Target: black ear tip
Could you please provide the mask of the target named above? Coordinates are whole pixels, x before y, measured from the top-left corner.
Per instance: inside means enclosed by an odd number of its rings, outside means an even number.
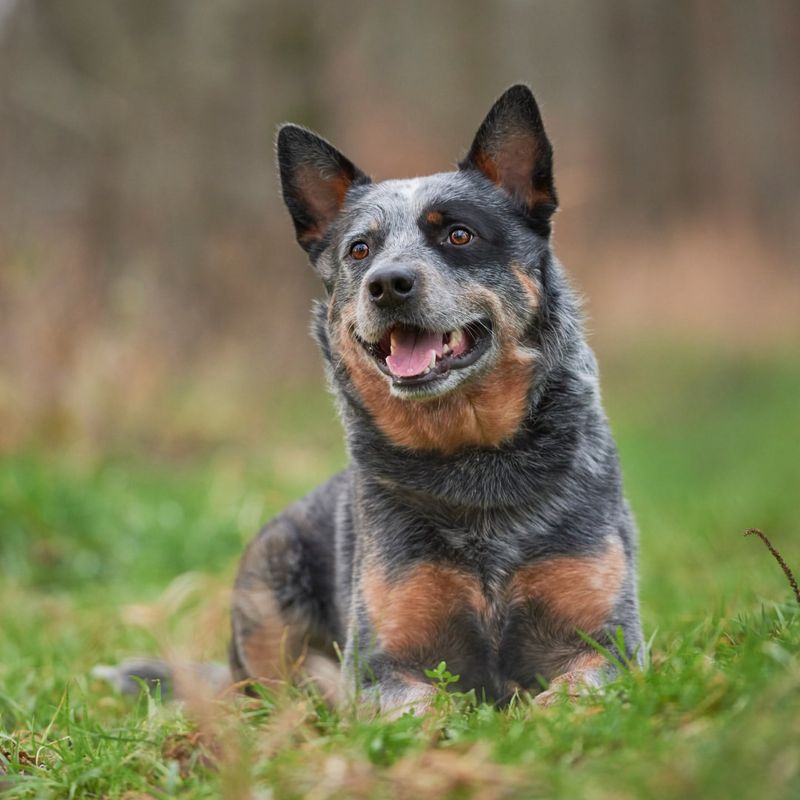
[[[522,83],[518,83],[513,85],[507,89],[503,96],[510,98],[508,99],[531,100],[535,98],[530,87],[526,84]]]
[[[506,90],[497,102],[498,106],[515,109],[524,109],[530,111],[538,110],[538,106],[533,93],[529,86],[525,84],[516,84]]]
[[[287,122],[280,125],[277,130],[276,143],[278,150],[283,150],[299,144],[310,142],[317,138],[313,133],[299,125]]]
[[[275,148],[279,156],[283,153],[285,153],[290,149],[292,141],[295,137],[295,130],[296,126],[291,123],[284,123],[277,128],[275,139]]]
[[[525,84],[515,84],[505,91],[496,102],[490,113],[490,117],[496,119],[517,120],[526,126],[538,129],[542,127],[541,114],[532,90]]]

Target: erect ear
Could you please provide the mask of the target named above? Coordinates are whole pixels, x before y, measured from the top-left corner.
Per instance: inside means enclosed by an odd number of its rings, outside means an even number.
[[[304,128],[291,124],[285,124],[280,128],[277,139],[277,158],[281,181],[283,198],[293,220],[299,244],[308,252],[312,254],[341,210],[347,191],[354,185],[369,183],[370,179],[328,142]]]
[[[551,145],[545,133],[540,113],[533,94],[527,86],[519,84],[508,89],[495,103],[479,128],[468,154],[458,166],[463,170],[476,169],[504,189],[525,208],[526,212],[542,225],[544,234],[549,234],[549,219],[558,204],[552,173],[553,162]]]

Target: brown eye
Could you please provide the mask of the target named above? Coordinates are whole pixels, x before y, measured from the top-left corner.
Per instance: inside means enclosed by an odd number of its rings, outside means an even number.
[[[461,228],[456,228],[449,233],[449,242],[454,245],[461,246],[468,244],[473,239],[473,235],[465,229]]]
[[[351,246],[350,253],[351,257],[357,260],[362,260],[369,255],[369,248],[367,244],[363,242],[357,242]]]

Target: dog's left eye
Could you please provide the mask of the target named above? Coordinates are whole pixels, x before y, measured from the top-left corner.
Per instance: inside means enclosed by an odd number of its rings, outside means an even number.
[[[474,235],[464,228],[454,228],[449,234],[448,240],[452,244],[458,246],[462,246],[467,244],[472,241]]]
[[[351,246],[350,251],[351,257],[357,260],[362,260],[369,255],[369,246],[364,242],[356,242]]]

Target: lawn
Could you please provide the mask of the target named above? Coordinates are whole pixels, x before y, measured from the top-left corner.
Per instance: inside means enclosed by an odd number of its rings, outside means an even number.
[[[262,521],[338,468],[344,459],[331,405],[315,388],[264,408],[271,434],[262,442],[194,448],[179,456],[134,446],[103,454],[36,448],[0,457],[0,794],[10,797],[312,797],[798,798],[800,789],[800,609],[780,568],[759,540],[741,535],[750,526],[762,527],[790,564],[800,570],[800,360],[790,351],[757,356],[685,344],[634,346],[602,361],[606,404],[620,446],[627,491],[641,529],[641,598],[650,659],[648,670],[626,672],[605,693],[543,710],[521,699],[502,712],[441,690],[434,714],[391,721],[361,719],[348,708],[331,712],[310,693],[285,689],[219,703],[198,696],[187,706],[121,695],[89,675],[94,665],[166,650],[200,660],[225,658],[227,588],[240,550]]]

